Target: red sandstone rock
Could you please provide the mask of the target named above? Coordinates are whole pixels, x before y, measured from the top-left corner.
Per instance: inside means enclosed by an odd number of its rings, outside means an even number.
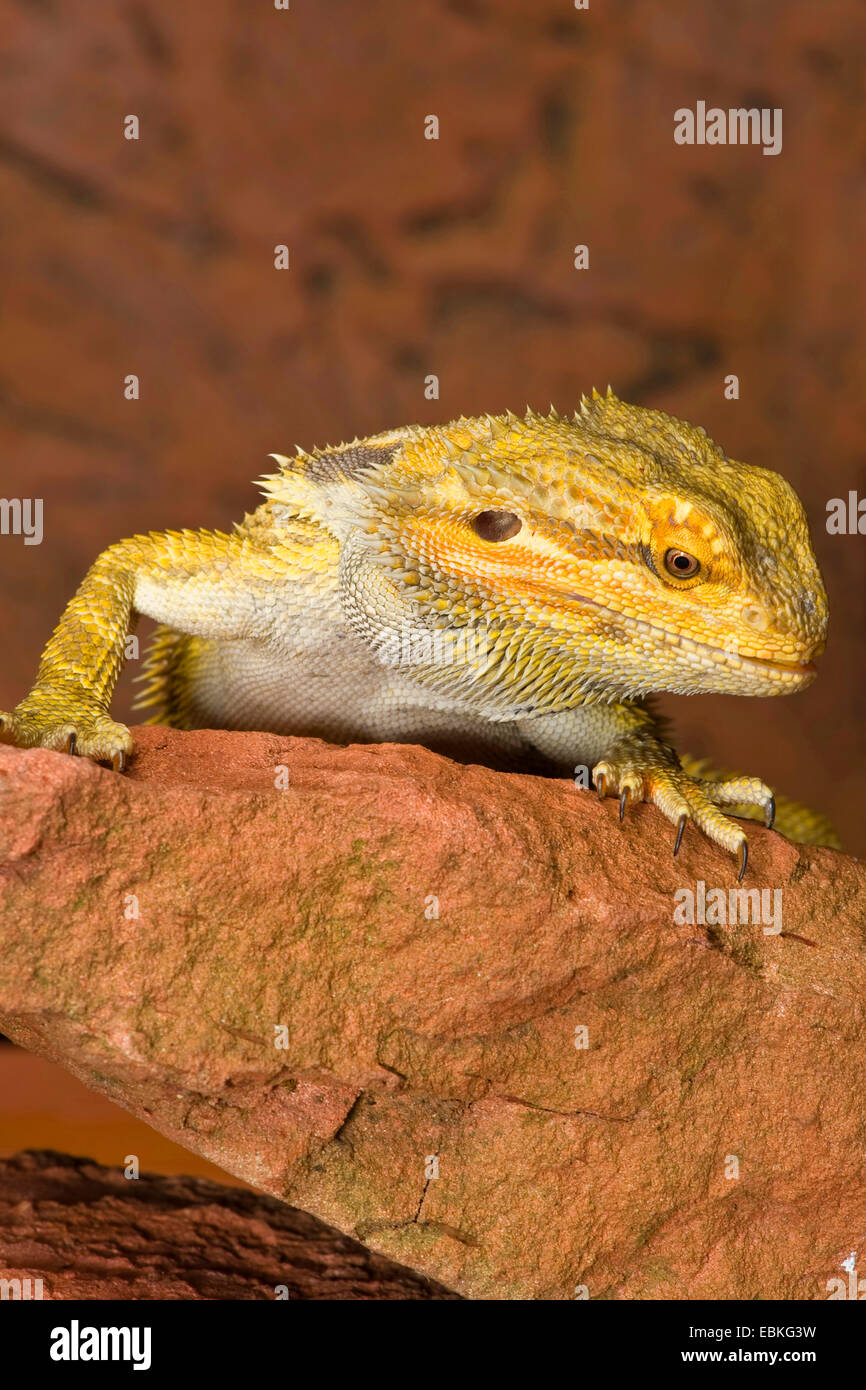
[[[866,875],[859,862],[827,850],[801,849],[754,826],[747,886],[783,891],[783,933],[767,936],[760,925],[678,925],[673,916],[676,889],[735,885],[734,861],[690,828],[675,862],[672,829],[652,807],[633,808],[620,828],[616,807],[563,782],[463,766],[412,746],[331,747],[317,741],[264,735],[140,729],[128,776],[55,753],[0,748],[0,1028],[20,1044],[49,1056],[180,1143],[381,1252],[471,1298],[570,1298],[580,1284],[595,1298],[818,1298],[866,1229],[866,1153],[861,1098],[866,1091],[866,953],[863,939]],[[275,789],[276,767],[288,768],[288,789]],[[578,1028],[587,1028],[588,1048],[574,1046]]]
[[[0,1160],[0,1279],[22,1280],[21,1295],[37,1296],[37,1279],[44,1299],[290,1299],[313,1300],[454,1299],[454,1294],[373,1253],[311,1217],[270,1198],[224,1187],[204,1179],[147,1175],[129,1181],[119,1169],[42,1150]]]

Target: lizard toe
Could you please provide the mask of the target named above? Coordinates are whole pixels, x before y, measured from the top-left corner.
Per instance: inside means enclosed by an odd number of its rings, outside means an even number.
[[[0,715],[0,741],[22,748],[43,748],[102,761],[111,761],[117,770],[122,770],[132,747],[132,737],[127,727],[112,720],[100,710],[63,707],[53,699],[40,703],[22,704],[13,713]]]
[[[739,776],[721,780],[701,781],[699,784],[705,796],[716,805],[740,805],[760,808],[766,814],[768,807],[775,811],[775,801],[773,791],[761,779],[747,776]]]
[[[619,763],[604,760],[596,764],[592,771],[593,781],[600,797],[615,796],[621,800],[625,793],[627,800],[639,801],[645,799],[645,789],[643,773],[633,763]]]
[[[745,833],[733,820],[718,809],[719,805],[738,805],[748,798],[753,805],[765,807],[772,799],[772,792],[757,778],[736,778],[727,782],[705,783],[689,775],[676,765],[665,763],[641,765],[635,760],[618,761],[607,759],[593,767],[593,780],[600,796],[619,796],[621,821],[629,801],[645,800],[655,805],[676,828],[674,854],[678,854],[686,826],[690,821],[711,840],[730,852],[740,855],[740,877],[744,871],[747,854]]]
[[[691,821],[711,840],[731,852],[740,852],[746,837],[741,829],[729,817],[722,814],[706,794],[702,785],[684,774],[663,770],[650,779],[649,798],[677,828],[674,855],[679,851],[686,824]]]

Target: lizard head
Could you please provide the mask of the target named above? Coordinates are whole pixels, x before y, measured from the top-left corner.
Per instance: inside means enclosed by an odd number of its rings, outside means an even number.
[[[397,431],[307,459],[328,473],[327,501],[320,500],[319,517],[344,543],[359,631],[375,633],[377,620],[406,622],[446,634],[484,630],[485,661],[434,660],[412,674],[427,684],[452,693],[485,687],[491,713],[563,709],[579,700],[630,698],[653,691],[771,695],[793,692],[809,685],[827,634],[827,604],[802,505],[790,485],[775,472],[729,460],[703,431],[660,412],[624,404],[610,393],[583,401],[573,420],[535,415],[462,419],[440,427]]]

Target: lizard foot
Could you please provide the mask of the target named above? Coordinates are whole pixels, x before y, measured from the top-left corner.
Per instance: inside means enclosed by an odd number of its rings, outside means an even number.
[[[766,826],[772,826],[775,814],[775,803],[772,791],[759,778],[737,777],[725,780],[705,781],[688,775],[674,762],[648,765],[632,759],[602,760],[593,769],[593,780],[600,799],[608,795],[619,795],[621,821],[630,801],[648,801],[656,805],[677,828],[673,854],[678,853],[686,824],[691,821],[713,841],[739,856],[738,880],[744,877],[748,855],[747,837],[741,827],[719,810],[719,806],[758,807],[763,810]]]
[[[85,702],[70,699],[68,693],[41,688],[33,691],[10,713],[0,712],[0,742],[23,748],[40,747],[110,762],[116,771],[123,771],[132,748],[131,734],[126,726],[112,720],[99,709]]]

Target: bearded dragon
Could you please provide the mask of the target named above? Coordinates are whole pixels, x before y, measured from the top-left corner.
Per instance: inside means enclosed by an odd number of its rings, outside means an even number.
[[[533,413],[460,419],[443,425],[401,428],[289,458],[276,454],[277,471],[261,480],[266,500],[229,534],[207,531],[149,533],[113,544],[95,560],[45,648],[34,687],[12,713],[0,715],[0,739],[22,747],[40,746],[108,761],[122,771],[133,745],[129,730],[109,717],[109,706],[134,614],[146,614],[160,623],[145,667],[139,707],[155,709],[151,722],[320,736],[330,741],[451,743],[515,761],[532,749],[563,770],[586,766],[601,797],[650,801],[676,826],[675,854],[688,821],[739,858],[739,877],[747,865],[747,836],[731,815],[774,822],[774,794],[758,777],[714,773],[674,753],[645,698],[657,691],[776,696],[808,687],[827,634],[827,602],[801,502],[777,473],[731,460],[702,430],[664,413],[623,403],[609,390],[583,399],[573,418]],[[837,843],[824,818],[780,799],[777,827],[795,841]]]

